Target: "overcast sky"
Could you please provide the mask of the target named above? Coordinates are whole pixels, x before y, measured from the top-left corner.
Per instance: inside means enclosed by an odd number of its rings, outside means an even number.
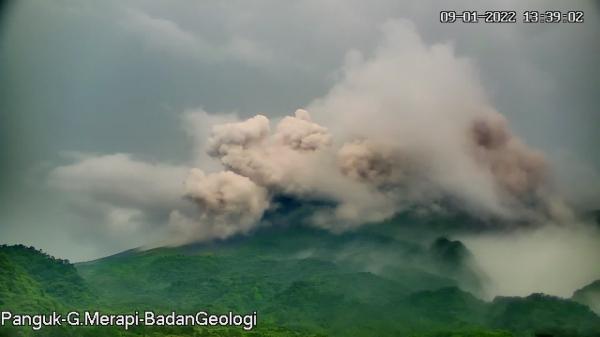
[[[52,254],[78,261],[98,257],[146,243],[157,231],[141,237],[134,229],[106,230],[105,218],[74,204],[72,192],[83,183],[74,179],[70,188],[57,189],[49,177],[54,170],[81,157],[126,154],[112,159],[125,162],[128,156],[156,164],[156,169],[166,176],[197,161],[195,136],[186,131],[189,111],[206,111],[214,115],[235,113],[245,118],[260,112],[270,117],[285,116],[327,94],[339,79],[341,70],[356,49],[369,58],[382,40],[382,26],[391,20],[410,19],[425,44],[451,43],[457,56],[470,59],[493,106],[508,118],[514,132],[532,146],[542,150],[549,159],[565,196],[580,208],[600,208],[600,114],[599,107],[600,69],[597,58],[600,53],[600,9],[597,2],[571,2],[569,9],[585,10],[585,24],[440,24],[440,9],[515,9],[520,13],[525,9],[562,9],[560,2],[536,1],[495,1],[482,8],[479,1],[455,1],[452,8],[443,8],[434,1],[403,3],[396,1],[191,1],[105,1],[57,0],[53,1],[20,1],[4,8],[0,30],[0,242],[32,244]],[[117,222],[135,218],[135,213],[114,213]],[[163,204],[176,202],[166,196]]]

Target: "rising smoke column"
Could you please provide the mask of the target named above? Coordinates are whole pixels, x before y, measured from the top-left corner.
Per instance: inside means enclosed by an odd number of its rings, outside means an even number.
[[[99,184],[79,185],[81,192],[110,205],[112,199],[119,201],[106,209],[128,204],[128,215],[156,212],[149,200],[163,200],[162,191],[168,191],[169,210],[161,212],[157,218],[168,218],[172,244],[219,238],[248,233],[261,224],[262,215],[274,206],[273,198],[284,195],[300,200],[324,202],[327,206],[316,210],[308,220],[312,225],[338,232],[387,219],[414,206],[426,209],[447,200],[464,212],[508,226],[547,222],[568,214],[568,210],[552,192],[547,165],[541,153],[532,149],[511,132],[507,121],[489,102],[470,61],[456,56],[450,44],[444,43],[429,45],[423,42],[411,24],[403,21],[392,21],[382,27],[383,40],[368,58],[356,51],[350,52],[337,82],[328,93],[289,116],[271,120],[262,114],[241,121],[234,115],[216,116],[205,113],[186,114],[186,121],[199,147],[193,167],[185,178],[184,168],[139,162],[127,157],[99,157],[56,169],[51,176],[57,187],[73,190],[70,178],[87,179],[91,171]],[[109,170],[85,169],[89,165],[102,168],[115,161],[128,168],[140,168],[144,179],[122,192],[122,177],[115,178]],[[109,194],[102,191],[107,186],[117,186]],[[148,188],[156,181],[163,188]]]
[[[266,189],[256,184],[248,178],[229,171],[206,174],[198,169],[192,169],[185,183],[185,197],[191,201],[199,208],[194,219],[177,210],[172,212],[170,218],[170,225],[173,237],[168,243],[176,244],[200,240],[222,239],[238,233],[246,233],[251,230],[260,219],[269,205],[268,193]]]
[[[221,237],[239,232],[245,233],[258,222],[272,197],[281,194],[308,200],[325,200],[337,205],[316,212],[311,220],[314,225],[338,232],[372,222],[382,221],[410,207],[436,204],[441,200],[454,200],[454,205],[478,217],[498,219],[507,222],[529,223],[548,220],[555,200],[548,197],[546,164],[542,155],[526,145],[511,132],[505,118],[490,105],[469,61],[456,57],[449,44],[426,45],[408,22],[392,22],[383,27],[384,40],[369,60],[354,52],[350,56],[342,77],[329,93],[308,106],[322,123],[315,122],[306,110],[298,109],[293,116],[282,117],[272,132],[271,122],[266,116],[258,115],[246,120],[215,125],[207,142],[206,153],[221,164],[228,176],[242,179],[256,187],[244,191],[247,200],[252,192],[257,193],[261,211],[249,207],[235,208],[231,218],[226,214],[230,209],[222,206],[216,216],[205,200],[212,200],[215,189],[208,188],[201,199],[194,198],[202,212],[202,222],[220,223],[210,228],[229,228],[214,235]],[[198,196],[203,184],[190,182],[198,173],[194,170],[186,185],[196,186]]]
[[[384,39],[371,58],[365,58],[358,51],[350,54],[341,79],[325,96],[309,105],[307,109],[330,129],[336,143],[341,145],[337,155],[340,169],[344,175],[370,186],[394,199],[398,211],[410,204],[429,204],[441,199],[450,199],[457,205],[475,216],[511,221],[544,221],[553,216],[554,210],[564,207],[551,190],[547,166],[541,153],[530,148],[510,131],[507,121],[488,101],[475,69],[468,59],[457,57],[449,43],[426,45],[409,22],[398,21],[388,23],[382,28]]]

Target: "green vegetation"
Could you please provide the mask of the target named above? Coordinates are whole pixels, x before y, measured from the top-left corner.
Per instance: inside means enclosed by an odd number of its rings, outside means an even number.
[[[217,313],[232,311],[242,313],[259,311],[258,327],[250,332],[237,328],[176,327],[170,328],[137,327],[127,331],[116,327],[45,328],[36,333],[29,329],[6,327],[0,329],[0,336],[315,336],[509,337],[532,336],[600,336],[600,318],[587,307],[573,301],[537,294],[522,298],[497,298],[491,302],[486,302],[459,288],[473,284],[477,274],[469,265],[470,253],[460,242],[440,238],[425,246],[392,239],[375,231],[360,234],[332,235],[317,230],[288,228],[267,231],[259,235],[203,245],[192,245],[175,248],[161,248],[145,251],[133,250],[98,260],[74,265],[25,246],[0,246],[0,308],[20,312],[45,312],[73,308],[128,313],[138,310],[193,312],[201,310]]]
[[[49,311],[61,308],[58,302],[54,299],[46,294],[41,285],[35,280],[19,265],[13,262],[10,258],[4,251],[0,251],[0,307],[22,312]]]
[[[0,246],[0,264],[3,259],[15,275],[24,279],[30,278],[16,283],[29,289],[42,296],[55,299],[64,307],[69,308],[80,308],[89,306],[95,302],[95,297],[89,290],[87,284],[79,274],[74,266],[67,260],[57,259],[34,248],[21,245],[9,246]]]

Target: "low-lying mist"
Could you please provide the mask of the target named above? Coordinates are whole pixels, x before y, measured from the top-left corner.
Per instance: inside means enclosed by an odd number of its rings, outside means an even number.
[[[475,235],[466,235],[459,237],[471,251],[477,264],[489,279],[485,287],[486,297],[501,295],[525,295],[538,292],[569,298],[574,291],[600,278],[600,231],[596,225],[579,223],[562,226],[552,225],[531,229],[524,229],[503,233],[482,233]]]

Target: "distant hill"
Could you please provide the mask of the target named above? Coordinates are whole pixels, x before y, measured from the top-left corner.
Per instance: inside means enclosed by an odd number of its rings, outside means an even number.
[[[22,312],[51,311],[61,308],[60,303],[55,299],[47,294],[40,283],[34,279],[19,265],[13,262],[5,253],[0,250],[0,308],[8,308]]]
[[[590,307],[594,311],[598,314],[600,314],[600,280],[596,280],[580,289],[575,291],[572,297],[574,301],[584,304]]]
[[[397,239],[371,228],[366,231],[336,235],[315,229],[301,228],[270,228],[249,237],[239,237],[229,240],[171,248],[131,251],[106,258],[76,265],[79,271],[90,287],[115,308],[150,307],[165,310],[176,308],[182,310],[259,311],[262,322],[272,326],[284,326],[294,330],[334,336],[440,335],[475,336],[532,336],[536,333],[552,332],[551,336],[594,336],[595,331],[600,331],[600,319],[586,307],[571,301],[553,297],[499,298],[489,304],[458,287],[478,286],[478,275],[470,263],[471,254],[461,242],[440,237],[424,245]],[[559,330],[555,322],[561,323],[566,329]]]
[[[23,245],[16,245],[12,246],[2,245],[0,248],[0,256],[6,264],[10,266],[16,275],[24,280],[21,284],[26,284],[39,289],[43,295],[65,307],[75,307],[79,308],[85,305],[89,305],[93,303],[95,299],[95,295],[91,292],[86,283],[79,274],[74,266],[67,260],[57,259],[32,247],[27,247]]]
[[[516,297],[497,297],[492,303],[488,319],[491,326],[515,331],[524,336],[528,334],[539,334],[556,337],[561,336],[567,337],[572,336],[600,336],[600,318],[587,307],[573,301],[542,294],[533,294],[524,298]]]
[[[450,240],[445,237],[440,237],[431,244],[430,251],[433,260],[437,267],[443,274],[458,280],[464,289],[472,292],[478,294],[482,293],[482,276],[475,264],[473,256],[470,251],[466,248],[462,242],[455,240]]]
[[[129,312],[141,310],[192,312],[202,310],[213,312],[235,311],[242,313],[254,311],[259,312],[259,328],[251,332],[244,332],[239,328],[210,328],[188,327],[164,328],[136,328],[125,332],[115,327],[44,329],[40,332],[18,329],[0,328],[0,336],[172,336],[319,336],[502,337],[550,336],[557,337],[600,337],[600,318],[586,306],[570,300],[538,294],[525,297],[500,297],[491,302],[482,301],[465,289],[477,283],[479,275],[470,263],[471,254],[461,242],[443,237],[407,241],[385,233],[386,228],[370,228],[364,231],[336,235],[316,229],[299,227],[268,228],[252,236],[237,237],[229,240],[178,247],[128,251],[101,259],[73,265],[65,260],[57,259],[31,247],[19,246],[0,246],[0,308],[9,310],[42,312],[70,308],[99,310],[109,312]],[[587,287],[578,294],[588,293]]]
[[[458,285],[457,281],[444,275],[433,260],[440,257],[431,255],[428,248],[374,234],[356,234],[334,235],[323,231],[307,228],[287,228],[283,229],[269,229],[253,236],[206,244],[196,244],[174,248],[161,248],[145,251],[131,251],[95,261],[77,264],[80,273],[95,291],[114,305],[150,304],[156,307],[190,309],[202,305],[223,309],[252,310],[268,305],[268,301],[295,283],[301,281],[322,286],[332,285],[337,291],[346,290],[345,296],[352,296],[361,301],[377,299],[383,301],[415,291]],[[461,261],[453,260],[457,265]]]
[[[8,310],[14,313],[45,314],[55,311],[60,312],[76,309],[94,308],[96,297],[89,289],[86,282],[80,276],[74,266],[65,260],[57,259],[34,248],[21,245],[8,246],[0,244],[0,310]],[[0,337],[31,336],[80,336],[75,331],[64,328],[50,328],[35,332],[28,328],[19,329],[4,325],[0,330]]]

